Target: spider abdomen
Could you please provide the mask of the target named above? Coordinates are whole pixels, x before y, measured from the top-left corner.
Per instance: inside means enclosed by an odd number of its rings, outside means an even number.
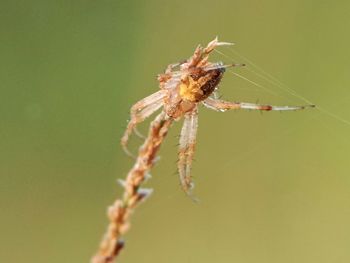
[[[180,85],[180,89],[179,90],[181,98],[186,101],[195,102],[199,102],[205,99],[211,95],[221,80],[225,69],[215,69],[210,71],[199,70],[199,72],[194,72],[185,77],[182,81]]]

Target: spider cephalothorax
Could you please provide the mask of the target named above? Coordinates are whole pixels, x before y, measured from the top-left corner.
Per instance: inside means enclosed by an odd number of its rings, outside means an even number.
[[[145,98],[136,103],[131,109],[131,118],[121,142],[123,147],[128,154],[130,154],[126,147],[128,139],[133,130],[138,134],[136,128],[137,124],[143,121],[159,109],[163,107],[162,112],[155,121],[160,122],[166,120],[178,120],[184,117],[184,123],[181,132],[178,156],[178,168],[181,184],[186,193],[189,193],[192,187],[192,183],[190,174],[191,166],[195,148],[198,117],[198,105],[202,104],[208,108],[220,111],[225,111],[231,109],[238,109],[287,111],[304,109],[307,106],[281,106],[261,105],[250,103],[229,102],[218,99],[212,95],[220,82],[227,67],[237,66],[240,64],[234,64],[224,65],[222,62],[216,63],[209,62],[209,55],[216,47],[226,45],[232,45],[231,43],[221,42],[216,38],[205,47],[198,46],[192,56],[188,60],[174,64],[170,64],[164,72],[158,76],[160,90]]]

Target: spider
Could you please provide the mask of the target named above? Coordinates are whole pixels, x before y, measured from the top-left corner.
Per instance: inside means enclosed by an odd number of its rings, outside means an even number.
[[[223,112],[227,110],[233,110],[242,109],[266,111],[292,111],[305,109],[307,107],[314,107],[314,105],[296,106],[277,106],[238,102],[231,102],[222,100],[217,98],[216,93],[219,84],[227,67],[244,66],[244,64],[233,64],[225,65],[221,62],[213,63],[208,61],[210,53],[215,49],[220,46],[232,45],[232,43],[223,42],[219,42],[217,37],[204,48],[199,45],[195,50],[193,55],[188,59],[182,62],[168,65],[164,73],[158,75],[158,78],[160,90],[147,97],[142,99],[132,106],[131,111],[131,118],[128,124],[125,132],[121,140],[121,144],[125,152],[129,155],[132,155],[127,148],[127,144],[129,137],[133,131],[138,135],[141,136],[135,127],[162,107],[162,113],[155,119],[154,123],[160,123],[165,120],[173,120],[177,121],[183,118],[184,120],[180,136],[178,155],[178,163],[177,163],[181,186],[185,192],[190,195],[193,185],[190,173],[196,142],[196,136],[198,125],[198,106],[201,104],[210,109]]]

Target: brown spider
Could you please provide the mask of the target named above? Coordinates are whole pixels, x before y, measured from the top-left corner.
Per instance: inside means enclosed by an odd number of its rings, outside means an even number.
[[[236,66],[243,66],[243,64],[235,64],[225,65],[221,62],[217,63],[208,62],[209,55],[216,47],[233,44],[225,42],[220,42],[216,38],[204,48],[199,45],[196,49],[192,57],[183,62],[169,65],[163,74],[158,76],[160,90],[141,100],[132,106],[131,111],[131,119],[121,140],[122,146],[127,154],[131,155],[127,148],[127,144],[129,137],[134,130],[137,135],[136,126],[162,107],[162,111],[154,121],[154,125],[171,120],[179,120],[184,116],[184,123],[181,132],[178,156],[178,170],[182,187],[188,195],[193,186],[190,173],[196,142],[196,135],[198,124],[198,106],[200,103],[209,108],[218,111],[225,111],[231,109],[243,109],[269,111],[288,111],[301,110],[307,107],[314,107],[314,105],[298,106],[276,106],[237,102],[230,102],[222,100],[216,98],[215,92],[222,78],[226,68]]]

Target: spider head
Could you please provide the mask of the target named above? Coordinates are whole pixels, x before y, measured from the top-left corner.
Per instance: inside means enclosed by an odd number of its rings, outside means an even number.
[[[199,102],[205,99],[210,96],[220,82],[223,75],[226,69],[222,67],[218,67],[213,69],[208,70],[204,70],[201,68],[196,68],[192,70],[189,74],[187,74],[182,78],[179,92],[181,97],[184,101],[195,102],[193,103]]]

